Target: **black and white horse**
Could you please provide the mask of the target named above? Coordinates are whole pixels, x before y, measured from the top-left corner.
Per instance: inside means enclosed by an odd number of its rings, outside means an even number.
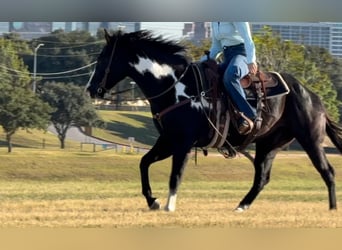
[[[107,42],[98,58],[95,72],[87,89],[92,97],[101,97],[125,77],[129,77],[135,81],[145,96],[149,101],[155,125],[160,135],[152,149],[141,158],[140,167],[142,192],[150,209],[160,209],[160,204],[157,198],[153,197],[149,179],[149,168],[152,163],[163,160],[172,156],[172,167],[169,182],[169,193],[165,210],[170,211],[175,211],[177,193],[188,158],[188,154],[193,147],[205,147],[211,141],[210,126],[206,113],[211,105],[205,95],[200,95],[202,91],[196,82],[195,75],[192,65],[184,55],[185,48],[177,43],[154,36],[148,31],[138,31],[131,33],[118,32],[112,35],[105,32]],[[319,97],[300,84],[295,78],[288,74],[281,74],[288,84],[290,92],[285,98],[275,98],[270,101],[269,106],[282,106],[283,111],[277,120],[270,125],[261,135],[254,138],[255,148],[254,168],[255,172],[254,182],[250,190],[238,205],[237,210],[242,211],[249,207],[263,188],[269,182],[272,164],[277,152],[294,139],[298,141],[306,152],[327,186],[329,197],[329,209],[336,209],[336,200],[334,176],[334,171],[327,159],[323,148],[321,144],[326,133],[341,153],[342,151],[342,129],[338,124],[329,119]],[[246,137],[238,134],[232,125],[227,140],[234,146],[240,146]]]

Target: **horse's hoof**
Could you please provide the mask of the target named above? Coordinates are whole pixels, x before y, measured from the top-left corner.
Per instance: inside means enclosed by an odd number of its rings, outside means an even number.
[[[152,203],[153,204],[148,207],[152,210],[159,210],[161,205],[160,204],[160,203],[157,199]]]
[[[171,207],[165,206],[164,209],[166,212],[175,212],[176,208],[175,207]]]
[[[238,207],[234,209],[234,212],[241,213],[246,211],[247,209],[248,211],[249,206],[247,205],[239,205]]]

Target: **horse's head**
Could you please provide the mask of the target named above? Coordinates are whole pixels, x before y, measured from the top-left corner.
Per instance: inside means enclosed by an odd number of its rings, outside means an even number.
[[[105,93],[109,91],[112,88],[125,77],[128,75],[128,71],[129,65],[126,57],[128,55],[124,40],[125,35],[120,31],[110,36],[106,30],[105,31],[106,46],[105,45],[97,59],[97,64],[94,72],[89,82],[86,90],[89,92],[91,97],[98,97],[103,98]],[[122,60],[125,56],[125,60]]]

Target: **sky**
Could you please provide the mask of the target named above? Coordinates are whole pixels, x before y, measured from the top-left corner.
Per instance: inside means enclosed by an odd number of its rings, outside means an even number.
[[[165,37],[174,39],[178,39],[182,37],[182,31],[184,27],[184,22],[142,22],[141,24],[141,28],[144,29],[148,29],[159,35],[163,35]]]

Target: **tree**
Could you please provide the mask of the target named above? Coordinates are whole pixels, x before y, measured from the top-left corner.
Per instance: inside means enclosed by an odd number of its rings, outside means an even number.
[[[18,129],[30,129],[35,128],[42,129],[46,129],[49,119],[49,113],[51,109],[49,105],[43,102],[32,92],[30,87],[31,83],[31,79],[29,73],[20,59],[17,54],[17,50],[14,43],[9,40],[4,39],[0,39],[0,66],[1,64],[0,73],[0,123],[5,133],[8,146],[8,152],[12,152],[12,146],[11,139],[12,137]]]
[[[312,47],[312,46],[307,48],[308,52],[307,53],[307,57],[310,61],[314,62],[315,66],[320,69],[320,71],[325,73],[328,77],[328,78],[332,83],[337,93],[337,97],[335,97],[335,93],[331,93],[334,95],[330,97],[338,100],[342,100],[342,59],[334,58],[326,49],[318,47]],[[342,106],[339,102],[334,104],[331,104],[332,108],[338,109],[341,115],[342,110]]]
[[[48,103],[55,109],[51,114],[51,121],[57,132],[60,142],[60,146],[63,150],[65,147],[65,141],[67,130],[73,126],[79,127],[82,126],[93,126],[97,127],[105,125],[102,119],[98,116],[90,98],[86,96],[82,88],[71,83],[70,84],[52,82],[44,84],[41,93],[41,98]]]
[[[334,68],[334,61],[328,51],[322,48],[311,46],[305,46],[301,44],[296,44],[291,41],[283,41],[280,36],[272,32],[270,28],[266,26],[260,33],[254,34],[253,38],[255,42],[258,62],[261,70],[268,71],[274,71],[290,73],[297,78],[307,87],[320,96],[330,116],[337,121],[339,120],[339,108],[341,104],[337,97],[337,92],[333,82],[333,73],[327,69]]]
[[[49,114],[52,110],[48,104],[44,103],[36,96],[35,96],[31,90],[21,88],[2,83],[0,84],[1,88],[0,97],[0,123],[5,133],[8,146],[8,152],[12,152],[12,147],[11,138],[19,128],[25,129],[29,129],[36,128],[45,130],[49,122]]]
[[[85,86],[89,79],[93,67],[84,67],[95,61],[104,45],[104,39],[100,40],[92,36],[88,31],[79,31],[65,32],[62,30],[56,30],[50,34],[31,41],[29,45],[33,51],[36,46],[40,43],[44,43],[44,46],[40,48],[37,54],[37,75],[53,73],[68,72],[64,74],[57,74],[43,75],[40,81],[41,85],[47,82],[55,81],[67,83],[72,82],[77,85]],[[28,65],[31,72],[33,71],[33,53],[23,55],[24,62]],[[76,71],[72,70],[80,69]]]
[[[183,41],[179,42],[187,48],[187,54],[192,60],[193,61],[197,61],[201,59],[205,54],[205,52],[209,50],[210,48],[211,43],[211,39],[205,39],[201,41],[201,43],[197,46],[196,44],[189,40],[181,40]]]

